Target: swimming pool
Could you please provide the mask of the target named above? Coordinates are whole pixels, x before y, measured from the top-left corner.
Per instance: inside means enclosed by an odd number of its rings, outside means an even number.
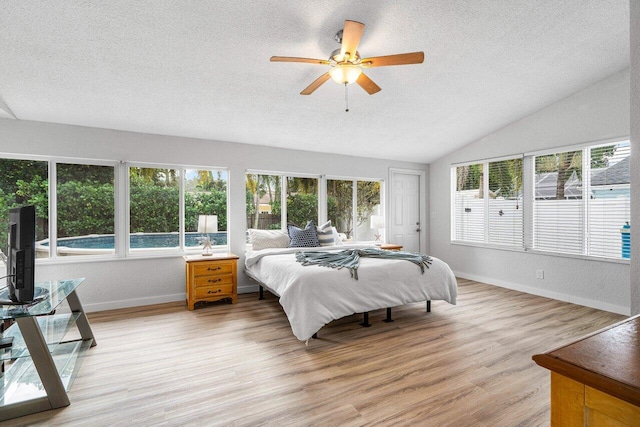
[[[70,252],[77,252],[83,250],[114,251],[115,243],[114,235],[88,235],[86,236],[60,238],[57,240],[58,252],[62,252],[66,248],[70,249]],[[139,233],[130,235],[130,249],[146,249],[175,248],[179,247],[179,233]],[[196,247],[200,246],[198,239],[208,234],[202,233],[190,232],[192,233],[185,233],[185,247]],[[208,233],[214,245],[227,245],[227,232],[219,232],[217,233]],[[38,242],[38,245],[42,246],[48,250],[49,244],[49,240]]]

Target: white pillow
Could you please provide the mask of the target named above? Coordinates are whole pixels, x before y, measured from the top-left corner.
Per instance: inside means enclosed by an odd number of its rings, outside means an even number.
[[[250,240],[253,250],[260,250],[270,248],[284,248],[289,247],[290,239],[287,233],[281,230],[271,230],[249,229]]]
[[[341,237],[336,228],[337,227],[332,227],[333,236],[334,240],[334,245],[343,245],[343,242]]]

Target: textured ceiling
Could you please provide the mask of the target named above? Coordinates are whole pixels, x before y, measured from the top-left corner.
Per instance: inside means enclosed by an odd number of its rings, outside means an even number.
[[[424,0],[404,1],[162,0],[59,0],[53,1],[9,0],[2,2],[0,17],[0,117],[11,117],[8,110],[21,119],[254,144],[390,159],[430,162],[629,66],[629,0]],[[345,112],[345,88],[329,81],[308,97],[298,93],[327,69],[314,64],[270,63],[270,55],[325,58],[338,46],[333,37],[346,18],[367,24],[358,50],[364,57],[424,50],[424,64],[369,69],[367,73],[383,90],[371,96],[355,85],[349,86],[349,113]]]

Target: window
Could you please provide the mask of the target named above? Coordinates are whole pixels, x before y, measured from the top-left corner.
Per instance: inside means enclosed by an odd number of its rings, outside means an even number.
[[[484,203],[483,164],[472,164],[468,165],[455,167],[455,187],[453,199],[454,207],[453,212],[454,218],[453,223],[453,235],[452,239],[456,241],[477,242],[484,242]]]
[[[327,208],[328,218],[340,233],[344,234],[348,240],[363,241],[373,241],[384,232],[384,217],[381,207],[381,181],[341,180],[327,179]]]
[[[56,191],[57,199],[56,210],[57,228],[56,253],[61,256],[78,255],[97,255],[114,253],[114,218],[115,214],[114,199],[114,166],[109,166],[78,164],[56,163]]]
[[[321,196],[320,186],[324,185],[325,181],[317,177],[280,174],[246,173],[246,213],[247,229],[284,229],[288,223],[303,227],[312,219],[317,225],[329,219],[340,233],[346,234],[348,240],[373,241],[378,233],[384,232],[384,220],[381,203],[381,181],[346,179],[326,179],[326,196]],[[321,213],[320,207],[326,207],[326,212]]]
[[[583,253],[584,236],[583,232],[584,222],[582,196],[583,185],[582,151],[577,150],[534,157],[535,169],[533,215],[533,248],[544,251],[550,251],[564,253],[579,254]]]
[[[282,229],[281,202],[282,193],[281,184],[281,176],[277,175],[253,174],[246,174],[246,207],[247,229],[251,228],[258,229]]]
[[[247,211],[247,228],[264,229],[284,229],[286,224],[292,224],[304,228],[309,220],[313,220],[318,225],[318,178],[268,174],[254,174],[248,173],[246,177]],[[283,193],[283,182],[285,188]]]
[[[523,175],[523,158],[513,158],[497,161],[471,164],[453,167],[454,179],[453,199],[452,240],[461,242],[482,243],[510,247],[523,247],[523,195],[522,191]]]
[[[200,239],[206,236],[210,239],[212,246],[227,246],[227,172],[220,170],[187,169],[184,173],[185,181],[184,187],[185,247],[190,248],[200,247]]]
[[[630,221],[630,174],[629,170],[630,150],[629,141],[625,142],[590,146],[580,150],[566,151],[535,157],[535,191],[533,225],[533,248],[538,250],[610,258],[623,258],[622,249],[621,228]]]
[[[621,230],[625,225],[629,225],[630,217],[630,145],[628,141],[620,144],[595,147],[590,148],[590,176],[587,218],[588,255],[617,258],[629,258],[630,247],[622,245],[622,241],[626,236],[621,236]]]
[[[227,170],[168,167],[160,168],[128,165],[117,162],[101,161],[68,162],[56,159],[45,160],[0,158],[0,240],[5,243],[9,208],[33,203],[36,207],[36,252],[38,258],[77,256],[126,256],[125,244],[128,240],[129,249],[139,254],[160,250],[200,250],[200,239],[208,236],[214,245],[227,246]],[[120,186],[127,192],[130,200],[120,206],[115,202],[126,197],[117,193]],[[117,176],[129,177],[123,185],[117,185]],[[0,252],[7,248],[2,243]]]
[[[132,165],[129,169],[129,245],[131,251],[150,250],[178,249],[184,245],[184,249],[198,249],[202,239],[208,237],[214,246],[227,246],[227,171],[213,170],[164,168],[136,167]],[[185,233],[181,233],[181,219],[183,221]],[[184,205],[180,204],[183,198]]]
[[[137,167],[130,167],[129,172],[129,244],[131,250],[144,249],[179,248],[179,212],[180,204],[179,171],[175,169],[168,169]]]
[[[6,249],[9,209],[16,206],[32,204],[36,206],[36,233],[37,249],[36,256],[40,258],[49,257],[48,239],[49,235],[49,202],[48,198],[49,190],[48,182],[49,168],[47,161],[12,159],[1,158],[0,163],[0,249],[4,254]]]
[[[352,239],[353,227],[354,182],[350,180],[335,180],[327,179],[327,206],[328,218],[339,233],[344,234],[347,239]]]
[[[531,154],[523,157],[452,166],[452,242],[485,244],[557,253],[613,259],[629,258],[629,241],[624,228],[630,221],[630,141],[588,145],[579,149],[560,150],[551,153]],[[524,215],[525,205],[529,214]],[[527,229],[526,240],[522,237]]]
[[[309,220],[313,220],[316,225],[318,224],[318,178],[294,177],[290,176],[286,178],[286,189],[287,193],[286,202],[286,223],[295,225],[303,229]]]

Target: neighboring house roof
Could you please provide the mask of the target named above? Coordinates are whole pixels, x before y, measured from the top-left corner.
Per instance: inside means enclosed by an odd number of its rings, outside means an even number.
[[[630,156],[627,156],[618,162],[606,168],[594,169],[591,172],[591,187],[618,185],[629,185],[630,181]],[[556,194],[557,172],[550,172],[546,173],[541,173],[536,175],[535,195],[536,199],[554,199]],[[582,194],[582,183],[574,171],[565,184],[565,198],[581,198]]]
[[[626,157],[614,164],[606,168],[592,170],[591,179],[591,186],[611,185],[630,184],[630,156],[626,156]]]

